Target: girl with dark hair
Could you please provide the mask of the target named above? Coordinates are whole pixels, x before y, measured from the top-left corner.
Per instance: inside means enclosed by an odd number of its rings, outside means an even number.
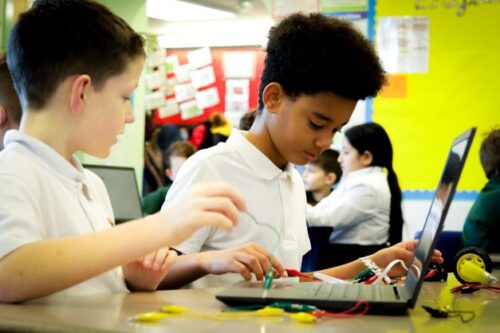
[[[346,131],[344,140],[339,158],[344,174],[343,180],[336,190],[313,207],[308,205],[306,216],[309,226],[332,226],[334,230],[331,235],[328,253],[321,254],[320,265],[324,267],[334,266],[345,263],[401,241],[403,221],[401,206],[401,192],[396,175],[393,169],[393,151],[391,142],[383,127],[375,123],[368,123],[352,127]]]

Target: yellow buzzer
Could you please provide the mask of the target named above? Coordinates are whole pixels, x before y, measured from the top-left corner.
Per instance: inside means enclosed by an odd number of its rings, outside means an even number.
[[[163,306],[160,308],[161,312],[171,314],[181,314],[187,311],[188,309],[184,307],[180,306],[172,305],[165,305],[167,306]]]
[[[145,313],[141,313],[137,315],[132,318],[134,321],[143,322],[156,322],[167,317],[168,315],[164,313],[156,312],[147,312]]]
[[[256,311],[255,310],[255,314],[258,316],[277,316],[282,315],[284,314],[284,310],[280,308],[267,307]]]
[[[316,317],[308,313],[303,312],[300,312],[296,313],[290,314],[290,317],[295,320],[302,323],[313,323],[316,321]]]

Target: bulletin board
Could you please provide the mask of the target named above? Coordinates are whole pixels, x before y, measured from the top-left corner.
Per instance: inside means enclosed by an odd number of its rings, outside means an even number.
[[[429,17],[429,47],[428,68],[425,73],[406,73],[390,76],[388,89],[374,100],[372,119],[382,124],[387,130],[393,143],[395,152],[394,163],[404,193],[424,194],[434,190],[442,171],[452,139],[472,126],[477,126],[478,130],[457,189],[459,198],[472,198],[484,186],[486,179],[479,160],[479,147],[485,133],[500,125],[500,98],[498,98],[500,86],[500,26],[497,21],[500,16],[500,4],[470,6],[464,16],[458,16],[456,10],[442,7],[417,10],[413,1],[376,0],[376,19],[377,25],[381,17],[424,16]]]
[[[225,53],[240,52],[251,52],[255,54],[255,67],[254,72],[249,81],[249,95],[248,110],[256,109],[258,105],[258,94],[260,79],[264,66],[265,52],[263,49],[255,47],[239,47],[235,48],[210,48],[213,63],[212,64],[215,76],[215,83],[207,88],[215,86],[217,90],[219,98],[219,103],[213,106],[204,109],[201,115],[188,119],[182,119],[179,114],[173,116],[161,118],[156,110],[154,116],[155,123],[159,125],[164,124],[188,125],[198,123],[207,120],[211,113],[216,111],[225,112],[226,80],[224,75],[223,58]],[[170,49],[166,51],[166,56],[177,55],[181,65],[188,63],[187,54],[194,49]]]

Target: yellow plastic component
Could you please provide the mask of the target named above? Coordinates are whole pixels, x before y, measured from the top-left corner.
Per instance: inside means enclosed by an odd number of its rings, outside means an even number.
[[[459,259],[457,266],[458,270],[461,278],[466,281],[470,283],[480,283],[484,284],[488,282],[488,278],[489,274],[484,268],[484,262],[482,266],[477,264],[472,260],[467,260],[464,256]],[[471,254],[474,257],[478,257],[477,255]]]
[[[295,320],[302,323],[313,323],[316,321],[316,317],[308,313],[303,312],[300,312],[296,313],[290,314],[290,317]]]
[[[256,311],[255,310],[255,314],[258,316],[277,316],[282,315],[284,314],[284,310],[280,308],[267,307]]]
[[[180,306],[172,305],[165,305],[167,306],[163,306],[160,308],[161,312],[171,314],[181,314],[187,311],[188,309],[184,307]]]
[[[134,322],[135,321],[142,322],[156,322],[167,317],[168,317],[168,315],[164,313],[158,312],[147,312],[145,313],[141,313],[133,317]]]

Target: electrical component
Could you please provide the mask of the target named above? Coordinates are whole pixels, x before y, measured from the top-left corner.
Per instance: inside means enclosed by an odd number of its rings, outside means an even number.
[[[461,283],[468,284],[474,283],[487,284],[495,284],[498,280],[491,274],[492,268],[491,260],[486,252],[480,248],[474,247],[467,247],[458,252],[455,258],[454,273],[456,277]]]

